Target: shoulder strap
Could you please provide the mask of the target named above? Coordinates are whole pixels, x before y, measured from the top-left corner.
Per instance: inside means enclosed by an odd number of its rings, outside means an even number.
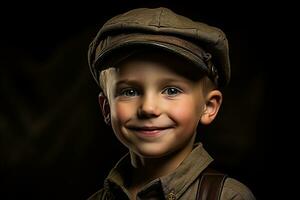
[[[196,199],[199,200],[218,200],[220,199],[223,186],[224,183],[227,176],[227,175],[221,173],[215,170],[208,168],[207,168],[201,173],[200,178],[200,179],[198,187]]]

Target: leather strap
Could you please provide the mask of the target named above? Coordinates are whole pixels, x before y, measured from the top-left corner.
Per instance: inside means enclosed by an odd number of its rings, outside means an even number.
[[[199,182],[197,193],[196,200],[218,200],[220,199],[223,186],[224,183],[227,176],[228,175],[219,172],[215,170],[208,168],[201,173],[201,178]]]

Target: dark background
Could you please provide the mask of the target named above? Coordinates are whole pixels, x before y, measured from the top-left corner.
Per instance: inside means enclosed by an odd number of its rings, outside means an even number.
[[[249,186],[258,199],[272,199],[283,193],[283,189],[289,186],[284,182],[278,182],[283,176],[279,173],[293,157],[283,151],[291,141],[286,139],[292,131],[286,118],[291,113],[285,112],[285,118],[280,111],[297,107],[290,102],[296,97],[290,93],[292,89],[283,84],[295,71],[291,64],[291,48],[285,44],[290,44],[295,37],[293,20],[295,13],[284,4],[275,3],[262,5],[258,2],[251,1],[233,3],[225,2],[184,1],[180,3],[165,1],[147,3],[140,1],[121,1],[111,0],[104,5],[85,2],[63,4],[45,1],[38,4],[12,3],[2,7],[1,19],[0,78],[0,199],[85,199],[100,188],[110,169],[126,151],[107,126],[103,123],[97,101],[99,89],[89,73],[87,62],[87,53],[88,45],[104,22],[114,15],[139,6],[145,7],[168,6],[176,12],[221,28],[228,36],[232,69],[232,77],[230,85],[224,90],[224,102],[219,115],[211,127],[205,127],[205,133],[199,136],[206,148],[215,159],[219,168]],[[294,79],[292,86],[298,81]]]

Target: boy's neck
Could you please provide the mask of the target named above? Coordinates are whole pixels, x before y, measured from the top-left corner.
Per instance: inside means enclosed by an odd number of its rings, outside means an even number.
[[[175,171],[175,170],[189,154],[193,148],[193,142],[186,147],[175,152],[170,153],[169,155],[159,158],[148,158],[142,157],[138,155],[131,151],[130,152],[131,158],[131,162],[133,167],[133,171],[131,183],[129,183],[129,190],[134,191],[135,195],[138,190],[139,190],[148,183],[155,179],[169,174]]]

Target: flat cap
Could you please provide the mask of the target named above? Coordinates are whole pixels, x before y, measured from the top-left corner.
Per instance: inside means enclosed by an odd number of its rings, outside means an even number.
[[[204,70],[208,73],[209,77],[213,79],[219,87],[223,87],[228,84],[230,77],[230,66],[228,42],[225,33],[218,28],[200,22],[194,21],[186,17],[177,14],[167,8],[159,7],[161,8],[137,8],[116,16],[107,21],[99,31],[89,46],[88,55],[88,61],[91,73],[98,84],[100,71],[108,67],[108,63],[112,62],[116,63],[121,57],[125,53],[130,49],[138,49],[145,46],[157,48],[169,51],[185,58],[194,63],[198,67]]]

